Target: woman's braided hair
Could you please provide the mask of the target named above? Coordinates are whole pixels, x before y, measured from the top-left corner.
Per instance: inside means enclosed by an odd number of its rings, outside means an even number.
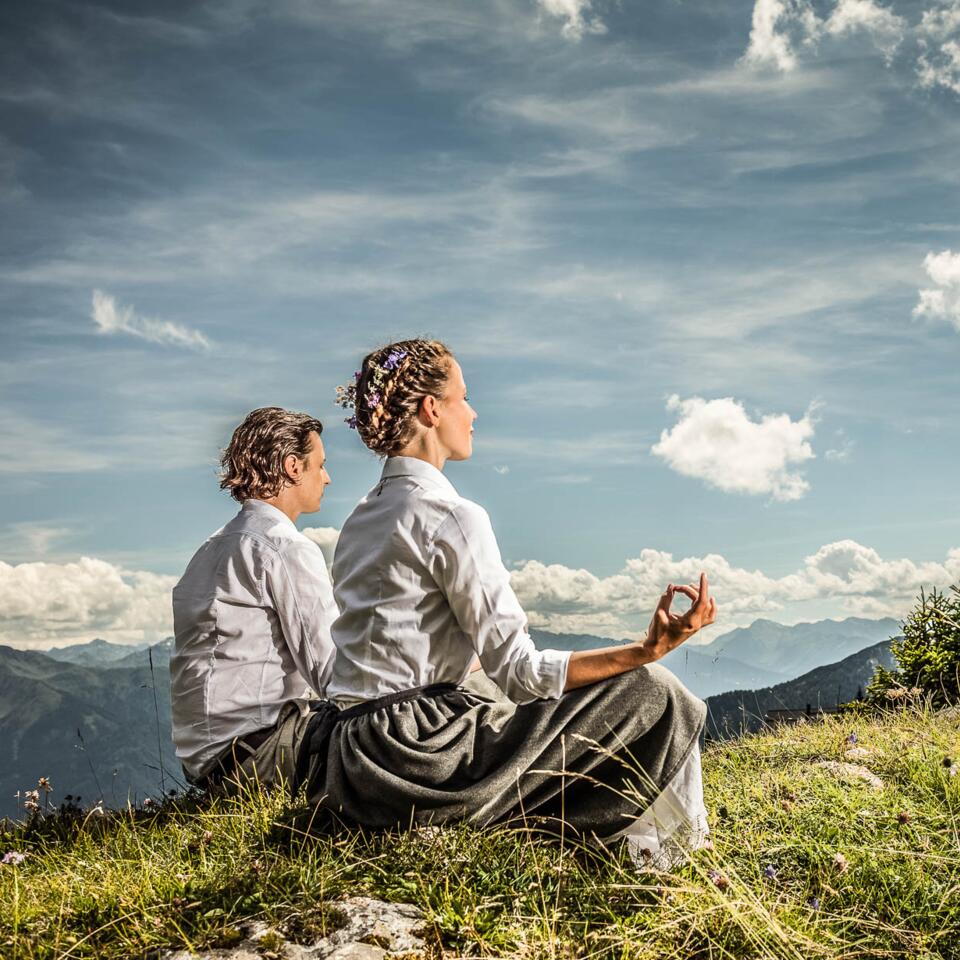
[[[414,437],[416,420],[422,399],[427,396],[442,397],[449,374],[452,352],[438,340],[413,339],[390,344],[368,353],[355,377],[355,384],[345,388],[338,388],[338,403],[344,407],[353,406],[355,414],[346,421],[356,429],[367,447],[381,456],[394,455]]]

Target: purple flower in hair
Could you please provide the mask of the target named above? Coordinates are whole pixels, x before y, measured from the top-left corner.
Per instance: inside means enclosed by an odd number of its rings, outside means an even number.
[[[357,420],[356,416],[350,416],[343,421],[348,425],[350,429],[357,429]]]
[[[381,398],[380,393],[375,391],[368,394],[366,398],[366,402],[368,409],[375,409],[380,404]]]
[[[407,351],[392,351],[383,363],[383,369],[387,371],[393,371],[407,355]]]
[[[353,374],[355,383],[359,383],[360,380],[362,375],[360,371],[355,371],[354,376]]]

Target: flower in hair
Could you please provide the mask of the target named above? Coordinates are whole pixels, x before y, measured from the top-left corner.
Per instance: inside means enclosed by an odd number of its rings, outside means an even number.
[[[391,351],[382,366],[385,371],[391,371],[395,370],[407,355],[407,351],[399,350],[401,351]]]
[[[374,409],[381,403],[381,396],[379,392],[374,391],[366,395],[366,404],[368,409]]]
[[[357,420],[356,416],[350,416],[343,421],[348,425],[350,429],[357,430]]]

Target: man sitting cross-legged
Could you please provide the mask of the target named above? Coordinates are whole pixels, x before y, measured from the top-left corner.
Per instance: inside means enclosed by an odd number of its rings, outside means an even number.
[[[239,514],[200,546],[173,592],[175,644],[170,666],[173,731],[176,752],[191,783],[208,788],[239,772],[270,785],[277,778],[296,781],[300,750],[317,695],[323,696],[332,665],[331,625],[337,614],[329,576],[320,547],[295,528],[298,515],[318,511],[328,478],[319,421],[307,415],[268,406],[251,412],[235,431],[222,459],[221,486],[243,505]]]

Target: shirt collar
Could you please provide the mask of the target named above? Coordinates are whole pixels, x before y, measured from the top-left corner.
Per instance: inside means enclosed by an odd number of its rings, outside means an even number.
[[[381,480],[389,479],[393,477],[410,476],[426,482],[453,495],[457,495],[457,491],[445,475],[430,463],[415,457],[394,456],[388,458],[384,463]]]
[[[278,508],[264,501],[256,499],[246,499],[242,505],[242,512],[249,512],[261,514],[276,520],[281,520],[295,527],[296,526],[285,513]]]

